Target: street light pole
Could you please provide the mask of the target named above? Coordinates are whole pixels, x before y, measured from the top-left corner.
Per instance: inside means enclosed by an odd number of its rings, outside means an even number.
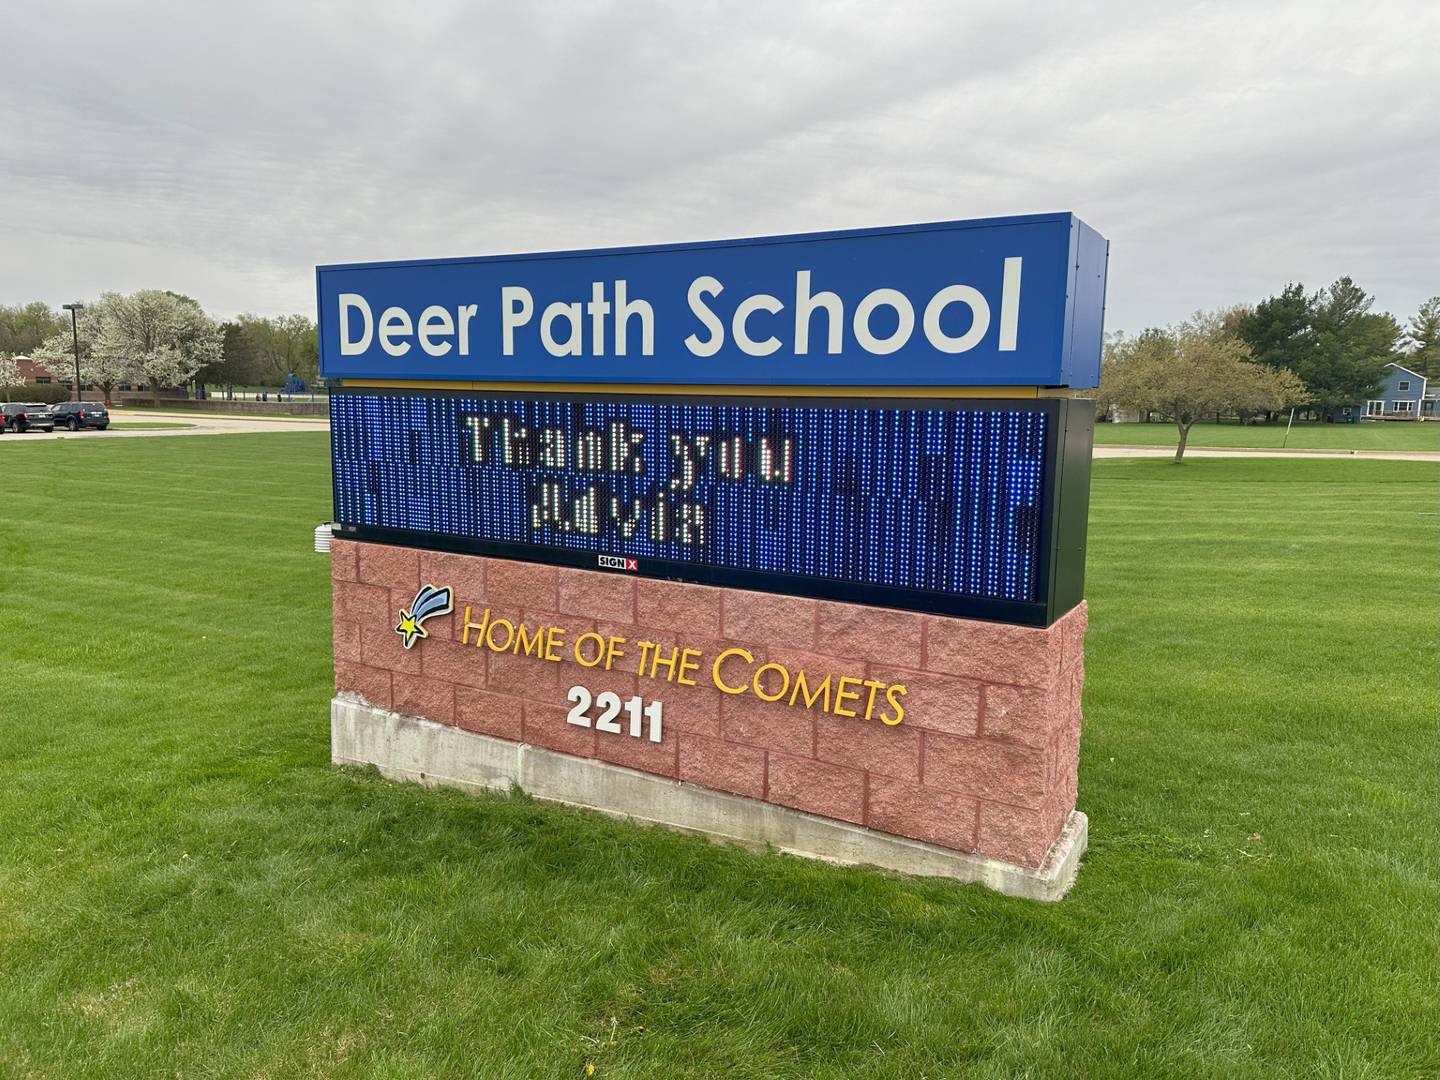
[[[83,304],[77,302],[62,305],[63,309],[70,311],[72,319],[72,335],[74,347],[75,379],[75,397],[77,401],[83,400],[81,385],[77,314],[79,310],[83,309]]]

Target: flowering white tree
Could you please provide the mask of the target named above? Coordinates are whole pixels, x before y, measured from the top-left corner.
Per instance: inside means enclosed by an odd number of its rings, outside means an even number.
[[[125,296],[113,293],[103,295],[97,335],[91,352],[95,357],[119,360],[130,377],[148,383],[157,405],[160,386],[178,386],[189,382],[203,366],[220,358],[222,337],[220,329],[191,298],[171,292],[150,289]]]
[[[11,388],[22,386],[24,381],[21,375],[18,363],[11,357],[0,357],[0,398],[8,399],[8,393]]]
[[[100,389],[106,402],[110,400],[114,386],[125,379],[126,373],[123,358],[97,356],[94,346],[99,330],[106,301],[102,300],[85,303],[77,315],[74,334],[69,327],[46,338],[34,351],[34,358],[41,361],[58,381],[73,380],[76,367],[75,339],[78,335],[80,354],[80,377],[82,385],[94,385]]]

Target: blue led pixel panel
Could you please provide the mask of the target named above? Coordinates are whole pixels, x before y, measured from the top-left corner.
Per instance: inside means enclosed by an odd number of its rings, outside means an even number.
[[[674,578],[941,611],[972,611],[956,597],[990,601],[1001,617],[1010,606],[1045,602],[1047,526],[1058,401],[887,403],[873,407],[848,401],[635,397],[354,390],[331,395],[335,512],[340,534]]]

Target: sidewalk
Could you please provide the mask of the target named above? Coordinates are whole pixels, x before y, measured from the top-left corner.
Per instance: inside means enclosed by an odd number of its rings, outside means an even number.
[[[320,423],[328,426],[328,418],[322,417],[272,415],[260,413],[230,413],[202,412],[163,408],[128,409],[122,407],[109,410],[112,416],[122,420],[143,421],[147,419],[163,420],[167,418],[178,418],[188,420],[250,421],[292,423]]]

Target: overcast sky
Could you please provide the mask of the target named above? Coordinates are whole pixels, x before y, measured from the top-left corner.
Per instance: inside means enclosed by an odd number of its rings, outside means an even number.
[[[314,264],[689,240],[1072,209],[1111,240],[1108,327],[1133,331],[1211,306],[1261,298],[1295,279],[1315,288],[1347,272],[1404,321],[1440,284],[1440,3],[1205,4],[829,3],[404,3],[63,3],[5,0],[0,14],[0,302],[64,300],[152,286],[192,293],[214,314],[314,312]]]

